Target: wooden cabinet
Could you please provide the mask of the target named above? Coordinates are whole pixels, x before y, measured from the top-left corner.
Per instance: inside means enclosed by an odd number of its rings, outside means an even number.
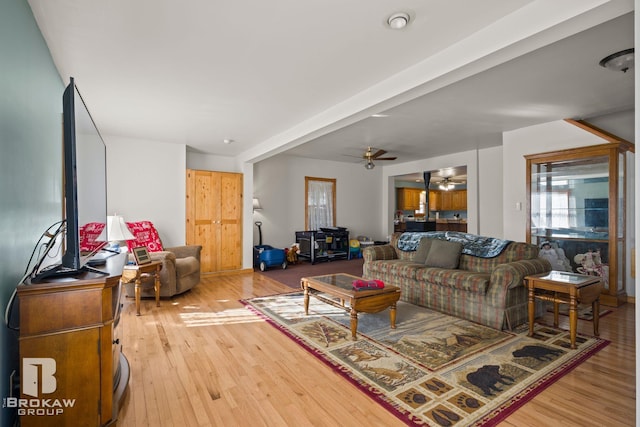
[[[424,190],[417,188],[397,188],[397,209],[405,211],[406,210],[420,210],[420,202],[421,194]]]
[[[467,211],[467,190],[458,190],[449,192],[452,194],[451,209],[456,211],[458,210]]]
[[[243,178],[242,174],[236,173],[195,170],[187,170],[186,209],[186,243],[190,245],[202,245],[201,268],[202,273],[242,269],[242,224]]]
[[[437,211],[442,210],[442,202],[441,191],[436,191],[430,190],[429,193],[429,210],[432,211]]]
[[[467,211],[467,189],[463,190],[443,191],[429,191],[429,211]]]
[[[603,304],[616,306],[626,302],[625,272],[626,244],[625,218],[626,212],[625,200],[626,188],[626,151],[633,151],[633,145],[625,141],[525,156],[527,165],[527,241],[539,246],[548,241],[549,258],[554,269],[601,276],[604,283],[604,289],[600,299]]]
[[[451,231],[462,232],[467,233],[467,225],[466,221],[464,221],[453,219],[438,219],[436,226],[436,231]]]
[[[28,405],[20,415],[21,426],[102,426],[113,423],[117,417],[119,403],[129,379],[129,366],[125,356],[120,352],[121,344],[118,339],[117,324],[120,311],[120,285],[119,280],[126,256],[118,256],[108,260],[109,276],[92,273],[84,273],[74,278],[59,278],[36,284],[22,284],[17,287],[20,307],[20,325],[19,344],[21,375],[20,397]]]

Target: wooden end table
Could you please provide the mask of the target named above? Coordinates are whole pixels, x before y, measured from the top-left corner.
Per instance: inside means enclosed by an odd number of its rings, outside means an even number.
[[[361,312],[368,313],[376,313],[390,307],[390,325],[391,329],[396,329],[396,304],[400,297],[401,292],[398,287],[388,285],[381,289],[361,290],[353,290],[352,284],[354,280],[363,279],[356,276],[341,273],[310,277],[301,279],[301,286],[304,291],[304,300],[305,314],[308,315],[309,297],[313,290],[318,291],[313,295],[321,301],[350,312],[350,327],[353,341],[356,340],[358,321],[357,314]],[[337,301],[317,294],[324,293],[339,300]],[[350,302],[348,306],[344,305],[346,301]]]
[[[143,280],[145,280],[153,276],[154,280],[154,285],[156,305],[158,308],[160,305],[160,283],[159,274],[162,268],[162,261],[153,261],[149,263],[140,265],[129,265],[125,266],[121,277],[121,281],[123,284],[130,283],[135,283],[135,295],[136,315],[140,317],[140,302],[141,296],[140,294]]]
[[[547,273],[532,275],[525,277],[525,281],[528,287],[528,294],[529,336],[533,336],[535,316],[535,299],[554,302],[554,327],[558,326],[559,303],[569,303],[569,317],[571,349],[576,349],[577,311],[578,304],[592,304],[594,335],[599,336],[599,298],[603,288],[602,279],[598,276],[592,276],[560,271],[552,271]]]

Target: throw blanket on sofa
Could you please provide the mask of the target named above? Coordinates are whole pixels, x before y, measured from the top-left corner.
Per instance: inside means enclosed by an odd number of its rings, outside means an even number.
[[[426,236],[443,240],[459,242],[463,244],[463,248],[462,253],[483,258],[491,258],[500,254],[511,241],[459,232],[448,231],[434,232],[405,232],[399,237],[397,245],[399,250],[406,251],[416,251],[421,238]]]

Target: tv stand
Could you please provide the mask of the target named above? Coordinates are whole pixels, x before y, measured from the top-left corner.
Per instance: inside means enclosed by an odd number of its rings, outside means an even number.
[[[100,270],[95,268],[93,268],[87,265],[86,265],[81,268],[82,272],[83,271],[94,273],[102,275],[108,275],[111,273],[104,271]]]
[[[40,283],[48,279],[63,278],[75,278],[82,275],[84,273],[92,273],[102,275],[108,275],[111,273],[93,268],[87,265],[85,265],[79,269],[75,269],[62,266],[61,264],[57,264],[44,269],[39,272],[31,279],[31,283]]]
[[[74,277],[50,277],[39,283],[26,282],[17,286],[20,318],[19,349],[21,372],[20,398],[28,405],[38,405],[45,400],[49,402],[73,402],[73,406],[49,407],[48,411],[60,410],[54,415],[41,415],[42,407],[25,410],[20,416],[21,427],[55,425],[107,426],[115,424],[119,407],[129,381],[129,365],[122,351],[122,328],[119,324],[121,305],[121,289],[120,278],[128,255],[123,254],[109,259],[104,270],[97,273],[86,269]],[[44,378],[53,373],[54,368],[56,380],[54,390],[43,390],[42,383],[36,388],[27,381],[35,370],[39,378]]]

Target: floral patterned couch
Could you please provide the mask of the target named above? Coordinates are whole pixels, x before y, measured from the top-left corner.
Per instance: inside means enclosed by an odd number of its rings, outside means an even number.
[[[419,250],[400,250],[398,244],[402,237],[401,233],[395,233],[390,244],[370,247],[363,250],[364,263],[362,276],[366,279],[381,279],[386,284],[398,286],[401,290],[401,300],[463,318],[497,329],[510,329],[528,321],[528,303],[527,290],[523,282],[524,276],[550,271],[551,267],[548,261],[538,257],[539,250],[535,245],[519,242],[504,242],[504,247],[496,257],[481,257],[468,254],[463,251],[460,255],[457,268],[447,268],[429,267],[421,260],[417,260]],[[421,233],[420,239],[460,240],[464,241],[475,236],[470,234],[450,232],[436,233]],[[537,316],[541,315],[544,309],[544,304],[536,304]]]

